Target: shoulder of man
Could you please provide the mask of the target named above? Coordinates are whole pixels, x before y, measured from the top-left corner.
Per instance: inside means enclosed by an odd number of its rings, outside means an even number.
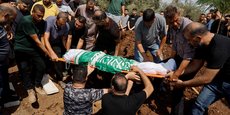
[[[181,25],[183,29],[189,24],[192,22],[194,22],[189,19],[185,17],[180,18],[182,19],[182,25]]]
[[[86,8],[86,4],[81,4],[83,5],[80,5],[76,8],[81,10],[85,8]]]
[[[135,26],[138,27],[142,22],[143,24],[143,17],[141,17],[143,16],[139,17],[135,23]]]

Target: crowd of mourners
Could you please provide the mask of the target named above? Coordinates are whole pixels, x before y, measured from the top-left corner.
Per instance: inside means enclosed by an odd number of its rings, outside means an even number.
[[[133,8],[131,14],[125,6],[125,0],[109,0],[109,4],[106,11],[100,9],[96,0],[21,0],[14,1],[8,0],[0,0],[0,102],[0,109],[7,108],[9,103],[19,101],[20,97],[9,87],[9,76],[8,69],[14,61],[17,65],[19,72],[18,77],[22,80],[24,88],[28,94],[28,101],[32,104],[38,101],[36,94],[46,95],[41,83],[44,76],[52,77],[54,81],[64,89],[63,99],[64,105],[64,115],[92,114],[92,103],[98,100],[102,100],[101,104],[102,110],[99,114],[112,115],[135,115],[142,104],[146,102],[149,97],[154,97],[162,91],[167,92],[171,92],[172,96],[171,105],[172,109],[171,114],[180,115],[189,114],[184,112],[184,97],[183,92],[186,87],[190,87],[203,86],[203,87],[189,112],[193,115],[201,115],[207,112],[209,106],[219,99],[224,97],[226,101],[230,104],[230,21],[230,15],[226,15],[222,16],[221,12],[216,9],[212,10],[206,14],[200,14],[199,20],[193,21],[189,15],[182,14],[180,8],[170,5],[157,14],[153,9],[149,8],[142,11]],[[126,31],[134,31],[135,38],[134,59],[139,62],[152,61],[146,52],[150,52],[154,62],[157,63],[168,61],[163,56],[162,52],[165,44],[169,44],[173,47],[169,58],[173,58],[176,62],[177,66],[176,70],[168,73],[164,79],[160,78],[149,78],[142,70],[133,65],[127,74],[122,73],[110,74],[85,65],[71,65],[67,70],[64,63],[58,60],[70,49],[82,49],[90,51],[101,51],[109,55],[118,56],[121,47],[122,33]],[[69,83],[63,79],[68,75],[71,80]],[[203,68],[203,72],[196,76],[201,68]]]

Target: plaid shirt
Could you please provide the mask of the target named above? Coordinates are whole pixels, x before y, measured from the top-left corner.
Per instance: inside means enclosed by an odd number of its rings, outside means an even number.
[[[64,93],[64,115],[90,115],[92,112],[92,103],[97,100],[101,99],[103,94],[103,89],[77,89],[72,87],[72,84],[67,84]]]

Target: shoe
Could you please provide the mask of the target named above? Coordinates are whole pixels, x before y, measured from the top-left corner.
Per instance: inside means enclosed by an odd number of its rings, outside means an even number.
[[[36,98],[35,93],[33,89],[29,89],[28,91],[27,89],[28,95],[28,99],[30,103],[35,103],[36,102]]]
[[[66,85],[63,81],[58,81],[58,84],[64,89]]]
[[[35,85],[35,91],[41,95],[46,95],[46,93],[41,86],[37,87]]]
[[[18,106],[20,103],[19,97],[17,96],[9,96],[3,100],[4,105],[2,105],[6,108],[9,107]]]

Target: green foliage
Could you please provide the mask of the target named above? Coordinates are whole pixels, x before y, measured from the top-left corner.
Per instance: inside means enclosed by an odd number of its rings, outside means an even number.
[[[161,0],[126,0],[126,7],[131,13],[131,11],[133,8],[137,8],[138,11],[144,10],[148,8],[151,8],[155,10],[155,12],[159,12],[165,9],[169,4],[163,3],[162,4]],[[182,9],[183,9],[183,15],[190,15],[193,20],[197,20],[200,14],[204,12],[204,10],[201,6],[191,2],[185,2],[184,4],[179,2],[178,0],[173,0],[172,4]],[[106,10],[109,4],[109,0],[97,0],[97,4],[101,9]]]
[[[106,11],[107,8],[109,3],[109,0],[97,0],[97,4],[100,8],[101,9],[105,11]]]
[[[159,6],[160,2],[159,1],[161,0],[125,0],[126,4],[126,8],[129,9],[130,12],[133,8],[137,8],[139,12],[140,11],[148,8],[158,9],[160,5]],[[106,10],[109,4],[109,0],[97,0],[97,5],[100,6],[101,9]]]
[[[204,10],[203,6],[200,6],[194,3],[190,2],[186,2],[185,4],[179,3],[173,4],[175,5],[181,9],[182,16],[184,16],[189,15],[193,21],[197,21],[201,13],[204,13],[205,8]]]
[[[228,0],[199,0],[196,2],[200,4],[204,4],[208,5],[213,6],[218,9],[223,13],[224,13],[224,14],[229,12],[230,10],[230,1]]]

